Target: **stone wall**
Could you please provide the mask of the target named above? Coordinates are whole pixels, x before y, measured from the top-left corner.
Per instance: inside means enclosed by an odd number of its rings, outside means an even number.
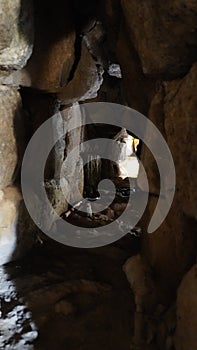
[[[195,203],[196,191],[195,171],[196,167],[195,155],[197,150],[195,139],[196,131],[195,115],[197,102],[196,95],[196,57],[197,36],[196,32],[197,6],[196,2],[174,1],[160,2],[156,5],[153,1],[143,1],[139,2],[122,0],[123,22],[120,32],[120,42],[117,46],[117,52],[122,69],[127,73],[134,62],[140,69],[136,80],[139,84],[139,91],[135,91],[140,105],[138,109],[145,113],[162,133],[168,144],[172,153],[176,169],[176,193],[172,208],[167,218],[158,231],[151,235],[145,235],[143,240],[143,251],[147,258],[160,276],[165,277],[165,281],[173,280],[172,284],[176,284],[196,258],[196,237],[193,224],[196,217]],[[143,146],[141,157],[142,162],[145,167],[148,176],[151,196],[148,210],[151,216],[159,194],[159,175],[153,157],[147,148]],[[130,107],[136,107],[136,100],[133,90],[129,90],[133,80],[133,74],[123,74],[122,89],[129,91],[129,97],[127,101]],[[119,47],[123,42],[122,37],[124,37],[125,47],[131,45],[130,56],[128,58],[128,49],[119,53]],[[138,183],[141,188],[145,189],[140,177]],[[144,221],[148,222],[147,217]]]
[[[164,296],[161,302],[169,307],[175,302],[177,289],[183,277],[192,267],[196,260],[197,237],[194,227],[196,217],[195,202],[197,188],[195,178],[196,132],[197,46],[197,2],[193,0],[142,1],[128,0],[101,0],[94,4],[87,0],[82,2],[57,0],[55,4],[49,2],[15,0],[2,0],[0,6],[0,27],[1,31],[0,46],[0,175],[0,243],[3,251],[7,249],[0,262],[4,263],[19,255],[31,245],[38,231],[26,214],[20,191],[20,167],[26,145],[33,134],[43,122],[66,107],[72,107],[73,103],[88,101],[106,101],[124,104],[136,109],[150,118],[163,134],[171,150],[176,167],[177,181],[175,198],[169,214],[162,226],[154,233],[150,235],[145,232],[159,195],[159,178],[154,159],[146,147],[142,147],[141,159],[148,175],[151,194],[146,212],[141,222],[143,230],[141,257],[153,271],[154,281]],[[184,293],[190,293],[193,287],[194,270],[191,270],[182,282],[178,292],[177,315],[181,314],[181,319],[178,323],[174,344],[177,350],[188,350],[187,341],[191,349],[197,349],[196,339],[189,328],[185,310],[191,310],[197,301],[191,299],[183,310],[181,305]],[[66,152],[73,143],[79,144],[84,137],[79,131],[60,142],[51,154],[47,162],[45,175],[47,180],[56,180],[57,170],[61,168]],[[73,179],[76,179],[82,193],[83,187],[83,174],[79,174],[77,164],[81,161],[79,153],[65,172],[71,195],[74,191]],[[65,209],[67,204],[62,197],[58,201],[52,185],[50,194],[53,198],[58,213]],[[144,191],[144,185],[139,176],[138,186]],[[118,74],[112,68],[115,63],[119,68]],[[181,335],[183,328],[187,336],[182,339]],[[168,343],[160,349],[171,349]],[[61,115],[58,126],[61,131]],[[188,288],[185,284],[189,280]]]
[[[0,195],[1,199],[0,204],[0,250],[1,254],[0,263],[4,263],[14,258],[19,257],[21,253],[27,250],[32,244],[36,230],[34,225],[30,223],[27,212],[25,210],[22,198],[19,190],[16,184],[18,177],[25,145],[24,114],[20,94],[15,86],[7,85],[4,81],[12,74],[21,70],[26,64],[32,53],[34,32],[33,27],[33,19],[32,4],[30,0],[29,4],[19,0],[20,1],[2,1],[0,11],[1,34],[0,43],[0,78],[1,82],[0,91],[0,98],[1,102],[0,109],[1,114],[0,121]],[[23,217],[23,222],[21,222],[21,214]]]
[[[156,3],[152,0],[138,2],[134,1],[120,0],[123,14],[117,49],[117,56],[123,72],[122,87],[122,92],[129,106],[137,109],[149,117],[162,133],[168,144],[173,155],[176,171],[176,192],[172,207],[166,219],[158,230],[151,234],[145,233],[157,202],[160,188],[159,173],[152,155],[148,149],[143,145],[141,159],[149,179],[150,193],[148,206],[145,214],[141,221],[144,231],[142,239],[142,258],[152,269],[154,280],[159,287],[161,304],[172,305],[172,300],[176,300],[176,291],[184,275],[186,274],[178,292],[177,313],[178,324],[174,343],[167,335],[163,344],[158,346],[162,349],[171,349],[173,342],[176,350],[185,349],[195,349],[197,345],[193,330],[196,320],[196,311],[190,313],[189,309],[194,310],[196,301],[191,291],[194,287],[194,266],[187,276],[187,272],[196,261],[197,243],[197,237],[195,228],[196,210],[195,206],[196,190],[196,157],[197,147],[195,135],[197,131],[196,118],[197,99],[196,95],[197,83],[196,71],[197,49],[197,5],[196,1],[160,1]],[[162,326],[160,322],[156,327],[159,336],[162,340]],[[141,189],[146,190],[140,175],[137,183]],[[171,338],[172,329],[166,332]],[[187,311],[190,316],[189,322],[186,317]],[[166,185],[171,180],[166,178]],[[189,280],[188,288],[185,286]],[[165,301],[161,301],[164,296]],[[164,163],[167,169],[168,165]]]

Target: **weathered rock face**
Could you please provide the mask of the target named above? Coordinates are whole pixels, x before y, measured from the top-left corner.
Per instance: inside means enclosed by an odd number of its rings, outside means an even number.
[[[146,237],[144,241],[144,252],[151,262],[155,269],[173,281],[173,275],[181,276],[194,260],[196,253],[196,235],[193,225],[196,215],[195,203],[194,199],[196,196],[196,181],[194,177],[196,170],[196,162],[195,158],[196,150],[195,136],[196,134],[195,115],[197,101],[196,96],[196,64],[194,64],[190,71],[184,78],[170,82],[164,82],[152,101],[149,113],[149,118],[159,129],[166,139],[172,153],[175,165],[176,173],[176,192],[173,206],[168,216],[160,228],[154,233]],[[141,158],[143,165],[145,166],[149,181],[150,192],[158,197],[160,188],[159,176],[154,159],[149,150],[143,146]],[[149,206],[149,210],[150,218],[157,201],[152,196]],[[166,171],[165,188],[167,191],[170,187],[170,179]],[[137,183],[144,190],[146,190],[140,175]],[[168,165],[165,159],[163,161],[167,169]],[[176,264],[172,263],[176,255]],[[166,258],[166,253],[168,257],[168,264]]]
[[[18,189],[14,187],[8,187],[5,189],[0,191],[0,265],[16,259],[21,257],[27,250],[31,248],[35,239],[36,228],[29,218],[23,202],[22,197]]]
[[[134,295],[137,312],[145,312],[146,309],[151,310],[156,302],[155,298],[156,292],[155,284],[151,275],[151,270],[147,263],[143,261],[142,257],[140,255],[136,255],[127,260],[123,267],[125,273],[129,282]],[[150,294],[152,299],[150,302]],[[148,298],[148,304],[146,299]]]
[[[33,38],[34,34],[33,25],[33,12],[32,1],[27,2],[20,0],[15,1],[7,0],[2,0],[0,7],[0,29],[1,33],[0,46],[0,70],[5,70],[9,71],[15,69],[19,69],[25,66],[28,60],[31,55],[33,48]]]
[[[196,115],[197,101],[196,93],[197,87],[197,64],[194,64],[190,71],[183,79],[165,84],[164,120],[165,126],[166,137],[173,156],[177,173],[177,181],[176,185],[177,193],[183,212],[190,217],[196,217],[196,209],[195,202],[193,199],[197,197],[196,179],[195,175],[197,168],[196,158],[197,150],[197,145],[195,141],[197,130],[197,126],[195,122]]]
[[[53,186],[53,179],[50,187],[50,182],[48,187],[50,193],[49,197],[51,200],[58,215],[62,214],[67,209],[68,203],[75,203],[80,199],[83,192],[83,166],[81,156],[80,156],[80,145],[83,140],[83,128],[77,127],[77,123],[82,124],[82,116],[77,107],[77,115],[75,115],[75,106],[62,111],[61,113],[57,114],[57,121],[54,127],[54,134],[58,135],[59,139],[54,148],[54,172],[53,177],[56,183]],[[72,125],[72,131],[67,132],[65,128],[69,125]],[[75,147],[79,147],[77,150],[72,153],[72,157],[69,157],[69,154]],[[60,183],[63,189],[63,193],[61,189]],[[57,187],[56,189],[56,184],[59,184]],[[61,184],[59,179],[62,180]],[[67,155],[69,159],[66,158]]]
[[[68,84],[65,88],[63,88],[58,92],[57,97],[61,104],[68,104],[77,102],[82,101],[96,97],[98,91],[103,81],[102,77],[103,71],[101,66],[98,66],[88,50],[84,42],[82,42],[81,57],[75,72],[72,80]],[[88,71],[87,69],[88,66]]]
[[[168,1],[156,3],[152,0],[139,2],[127,0],[121,0],[122,6],[131,42],[133,43],[141,61],[143,72],[148,75],[153,75],[161,77],[176,77],[186,73],[192,62],[196,60],[196,51],[197,39],[196,32],[197,6],[195,1]]]
[[[15,89],[8,87],[4,86],[0,86],[0,98],[1,102],[0,109],[0,160],[1,167],[0,172],[0,189],[8,185],[12,182],[14,173],[17,165],[18,158],[16,134],[15,133],[16,127],[20,122],[20,118],[21,102],[19,93]]]
[[[177,325],[175,337],[175,344],[176,350],[180,350],[195,349],[197,348],[197,335],[196,331],[197,327],[197,312],[196,314],[197,306],[197,265],[195,264],[192,268],[184,277],[178,290],[177,305]]]
[[[8,6],[8,2],[4,1],[4,5],[3,2],[3,0],[2,3],[0,17],[1,21],[0,27],[1,31],[0,50],[2,50],[10,45],[12,38],[13,27],[11,26],[12,22],[12,17],[11,17],[9,12],[11,12],[10,6]]]
[[[73,22],[73,16],[68,7],[63,9],[58,6],[54,8],[53,4],[42,4],[36,1],[35,2],[35,43],[32,57],[31,58],[25,68],[21,71],[14,72],[4,80],[3,78],[4,83],[17,86],[21,85],[47,91],[55,92],[60,86],[66,85],[74,61],[75,41],[75,31]]]
[[[133,343],[133,348],[146,348],[147,344],[151,343],[155,335],[159,339],[158,344],[160,349],[171,349],[173,341],[170,335],[171,331],[175,329],[175,312],[174,307],[166,312],[166,306],[162,304],[162,293],[158,285],[156,284],[153,273],[149,265],[140,255],[135,255],[127,260],[123,267],[125,273],[131,288],[134,295],[135,305],[134,330]]]

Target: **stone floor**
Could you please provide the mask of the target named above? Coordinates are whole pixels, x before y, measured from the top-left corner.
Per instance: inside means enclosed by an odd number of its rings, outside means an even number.
[[[122,268],[126,259],[139,250],[139,239],[131,235],[127,236],[115,243],[106,247],[91,249],[80,249],[67,247],[49,239],[44,239],[43,243],[39,242],[25,258],[0,268],[0,277],[1,316],[0,321],[0,349],[11,350],[53,350],[58,349],[79,350],[129,350],[133,331],[133,324],[134,304],[133,297]]]

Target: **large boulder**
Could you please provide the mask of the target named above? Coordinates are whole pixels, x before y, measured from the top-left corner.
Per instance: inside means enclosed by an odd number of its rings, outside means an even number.
[[[196,313],[197,307],[197,263],[191,269],[184,277],[178,290],[177,305],[177,325],[175,337],[175,344],[176,350],[180,350],[197,349],[197,311]]]
[[[179,79],[171,82],[164,82],[160,89],[153,98],[149,112],[148,117],[156,126],[160,131],[167,142],[174,160],[176,172],[176,194],[177,198],[181,204],[181,210],[190,217],[196,217],[196,208],[194,199],[197,195],[196,190],[196,180],[195,176],[197,165],[196,159],[197,145],[195,141],[195,136],[197,131],[197,127],[194,121],[196,117],[196,112],[197,100],[196,96],[197,82],[197,64],[194,64],[190,71],[183,79]],[[141,160],[146,169],[149,180],[150,193],[159,195],[160,188],[159,173],[154,159],[147,147],[143,146],[142,149]],[[166,190],[170,189],[170,179],[166,171],[166,178],[163,179]],[[138,183],[142,190],[146,190],[142,175],[140,172]],[[163,159],[163,165],[167,170],[168,164],[166,159]],[[151,139],[154,135],[146,135]]]
[[[164,289],[170,290],[177,287],[180,279],[188,268],[190,267],[196,254],[197,239],[195,227],[196,210],[195,206],[196,190],[196,180],[195,176],[196,168],[196,144],[195,140],[196,130],[196,107],[197,101],[196,97],[197,65],[195,64],[184,78],[169,82],[164,82],[152,101],[151,107],[149,111],[149,117],[166,139],[172,154],[174,160],[176,172],[176,190],[174,200],[170,211],[161,226],[153,233],[144,235],[142,241],[143,251],[149,262],[156,272]],[[151,194],[149,200],[148,208],[146,214],[142,220],[144,228],[146,228],[152,216],[157,203],[160,189],[160,184],[158,171],[153,157],[148,149],[143,146],[141,157],[142,162],[146,169]],[[167,190],[171,180],[168,174],[168,165],[164,160],[164,165],[166,169],[165,189]],[[138,182],[142,190],[146,190],[145,185],[140,174]],[[164,218],[162,210],[157,214],[162,218]],[[164,203],[166,199],[160,198]]]
[[[141,61],[144,74],[166,77],[176,77],[185,73],[197,57],[196,49],[197,45],[196,25],[197,13],[197,3],[194,1],[180,0],[182,1],[171,0],[156,2],[153,0],[144,0],[140,1],[130,0],[122,0],[121,3],[131,42],[133,43]]]
[[[69,82],[67,86],[59,90],[57,96],[59,100],[62,104],[68,104],[93,98],[97,96],[97,93],[103,81],[102,77],[103,71],[102,67],[98,65],[96,61],[94,60],[87,47],[84,41],[82,41],[81,56],[77,67],[74,73],[73,79]]]
[[[11,0],[1,0],[0,5],[0,30],[1,34],[0,43],[0,70],[7,71],[16,69],[20,69],[24,67],[32,53],[33,47],[33,38],[34,34],[33,23],[33,9],[31,0],[27,2],[26,1],[18,0],[13,1]]]
[[[67,3],[63,6],[57,3],[55,7],[52,2],[44,3],[35,0],[35,38],[33,54],[25,67],[20,71],[13,72],[5,78],[0,79],[5,83],[10,85],[31,87],[48,92],[54,92],[59,88],[66,85],[75,60],[75,32],[73,16],[71,11]]]

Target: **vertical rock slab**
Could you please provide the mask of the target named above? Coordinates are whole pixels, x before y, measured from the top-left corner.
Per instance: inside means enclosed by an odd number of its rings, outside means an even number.
[[[174,159],[177,175],[177,185],[176,183],[177,194],[182,210],[190,217],[197,217],[196,211],[197,189],[197,182],[196,178],[197,162],[196,160],[197,148],[196,136],[197,132],[196,113],[197,105],[197,97],[196,93],[197,89],[197,64],[195,63],[187,75],[183,79],[171,82],[165,83],[165,94],[166,94],[164,107],[165,123],[165,129],[167,137],[167,141],[171,150]]]
[[[19,93],[15,89],[8,87],[4,86],[0,86],[0,140],[0,189],[12,183],[13,177],[17,164],[18,156],[18,152],[17,137],[15,133],[15,129],[18,122],[20,118],[20,112],[21,102]]]
[[[197,239],[195,227],[197,187],[196,182],[196,154],[197,150],[196,137],[197,128],[196,119],[196,112],[197,100],[196,96],[197,66],[195,63],[192,68],[184,78],[175,80],[170,82],[164,82],[162,89],[154,96],[149,113],[150,118],[162,133],[166,140],[171,151],[174,160],[176,172],[176,188],[175,197],[172,206],[168,215],[158,230],[151,234],[145,234],[143,238],[143,250],[145,255],[163,283],[170,288],[176,288],[180,279],[188,268],[192,265],[196,255]],[[154,211],[159,193],[159,180],[155,168],[155,163],[148,150],[144,148],[142,151],[142,161],[146,168],[149,179],[150,190],[153,195],[149,199],[148,209],[146,213],[145,226],[152,216]],[[170,178],[168,175],[168,165],[164,159],[164,164],[166,171],[166,189],[168,189],[170,184]],[[139,177],[139,182],[142,189],[144,189]]]
[[[74,108],[78,106],[75,104],[70,108],[68,108],[61,112],[64,124],[71,123],[73,129],[66,133],[65,142],[65,156],[61,165],[61,175],[65,180],[64,185],[65,183],[64,194],[67,194],[67,197],[70,203],[75,202],[79,200],[78,193],[80,197],[83,192],[84,179],[83,176],[83,162],[81,156],[80,157],[81,146],[80,146],[83,141],[83,126],[77,127],[76,124],[76,116],[79,121],[81,125],[84,117],[78,108]],[[72,157],[69,157],[69,152],[73,151]]]
[[[197,19],[197,5],[195,1],[182,0],[182,1],[172,0],[162,1],[157,3],[153,0],[145,0],[141,1],[129,0],[121,0],[122,7],[127,27],[131,42],[133,43],[141,61],[143,72],[148,75],[162,76],[168,79],[167,77],[176,77],[186,72],[197,57],[196,51],[197,45],[196,23]]]

